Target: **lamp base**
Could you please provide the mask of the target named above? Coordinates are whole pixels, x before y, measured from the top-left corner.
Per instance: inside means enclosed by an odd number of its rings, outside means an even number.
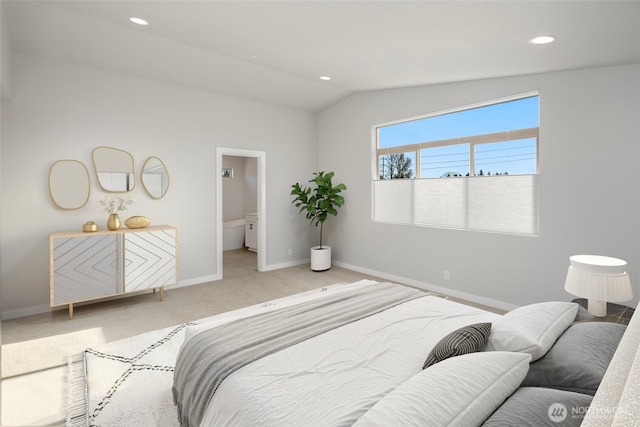
[[[590,299],[588,301],[588,312],[594,316],[599,317],[606,317],[607,313],[607,305],[606,301],[602,301]]]

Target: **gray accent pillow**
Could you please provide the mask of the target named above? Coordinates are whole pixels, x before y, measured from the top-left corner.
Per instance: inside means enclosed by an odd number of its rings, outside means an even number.
[[[589,313],[588,310],[581,306],[579,306],[578,311],[576,315],[575,322],[590,321],[596,317]]]
[[[604,322],[588,322],[586,323],[575,323],[564,332],[544,357],[532,363],[522,386],[532,386],[547,387],[589,394],[594,395],[626,329],[626,325]]]
[[[482,424],[482,427],[551,426],[576,427],[580,426],[593,397],[585,394],[539,387],[520,387]]]
[[[491,323],[477,323],[460,328],[454,331],[443,338],[434,347],[429,354],[423,365],[423,369],[450,357],[476,352],[481,350],[485,347],[491,331]]]

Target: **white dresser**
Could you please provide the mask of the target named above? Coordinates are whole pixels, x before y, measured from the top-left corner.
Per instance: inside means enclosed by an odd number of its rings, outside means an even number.
[[[175,284],[177,280],[177,231],[175,227],[167,226],[154,226],[141,229],[124,229],[113,231],[54,233],[50,235],[50,307],[69,305],[69,318],[73,318],[73,304],[77,303],[152,289],[159,289],[162,300],[164,287]]]

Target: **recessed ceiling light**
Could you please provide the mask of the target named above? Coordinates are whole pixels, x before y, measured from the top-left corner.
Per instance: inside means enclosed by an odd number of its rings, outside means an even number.
[[[321,76],[320,79],[326,81],[332,80],[331,79],[331,77],[327,76]]]
[[[131,17],[130,20],[132,22],[136,24],[144,26],[148,25],[148,23],[146,20],[139,18],[135,17]]]
[[[555,36],[546,35],[545,36],[541,36],[535,37],[530,40],[529,39],[529,43],[534,44],[547,44],[552,42],[555,41]]]

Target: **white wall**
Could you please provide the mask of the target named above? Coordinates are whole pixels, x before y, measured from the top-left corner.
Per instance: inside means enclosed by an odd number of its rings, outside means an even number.
[[[136,202],[126,214],[150,216],[152,223],[178,226],[180,245],[179,272],[181,284],[200,283],[216,277],[215,194],[215,146],[267,151],[267,266],[275,266],[306,258],[317,234],[291,204],[290,187],[295,181],[306,182],[316,169],[335,170],[337,181],[347,184],[346,206],[326,223],[326,241],[333,246],[336,263],[458,293],[478,296],[517,305],[549,299],[572,299],[562,288],[570,254],[593,253],[620,257],[629,261],[636,305],[640,291],[639,229],[640,207],[635,170],[639,159],[640,65],[619,67],[360,93],[321,113],[317,125],[316,115],[138,79],[32,56],[12,56],[11,102],[2,103],[0,185],[2,205],[2,317],[11,317],[47,310],[49,297],[49,232],[78,230],[86,220],[96,220],[104,229],[106,218],[96,204],[104,195],[92,178],[92,192],[88,206],[73,212],[55,208],[48,195],[47,174],[56,159],[81,159],[93,173],[90,150],[103,144],[132,152],[138,171],[148,156],[159,156],[171,173],[171,186],[165,199],[151,200],[139,184],[131,194]],[[541,172],[541,235],[537,238],[382,224],[371,222],[371,126],[380,123],[531,90],[540,90],[541,120],[540,164]],[[450,281],[442,280],[444,269],[450,271]]]
[[[245,209],[245,184],[244,180],[245,170],[245,165],[244,158],[235,156],[223,156],[223,168],[233,168],[233,178],[222,178],[223,188],[223,222],[244,219]]]
[[[244,205],[245,213],[256,213],[257,211],[258,190],[257,186],[258,178],[257,170],[258,158],[245,157],[244,160],[244,197],[245,195]]]
[[[253,213],[257,212],[257,158],[233,156],[224,155],[223,158],[223,167],[228,168],[234,168],[233,178],[223,178],[223,221],[231,221],[245,218],[245,213]]]
[[[346,203],[339,215],[339,221],[329,220],[327,240],[333,247],[335,261],[366,271],[404,278],[415,283],[516,305],[551,299],[568,300],[574,298],[562,290],[570,255],[583,253],[613,256],[627,260],[634,289],[633,305],[637,304],[640,287],[639,178],[637,173],[640,150],[640,65],[543,74],[430,86],[359,93],[322,112],[319,117],[319,168],[336,171],[336,178],[347,185]],[[540,236],[536,238],[375,223],[371,219],[371,175],[372,125],[528,91],[540,90]],[[443,280],[443,270],[450,271],[450,280]]]
[[[228,168],[233,168],[233,178],[223,178],[223,221],[231,221],[245,218],[245,213],[253,213],[257,212],[257,158],[233,156],[224,155],[223,158],[223,167]]]
[[[13,55],[12,102],[3,105],[1,129],[2,267],[2,311],[5,318],[47,310],[49,301],[49,233],[81,229],[81,225],[88,220],[96,220],[104,230],[107,218],[96,203],[106,195],[96,185],[91,160],[91,149],[103,145],[123,149],[133,154],[137,172],[148,156],[158,156],[166,165],[172,179],[167,196],[160,200],[154,200],[147,196],[139,182],[131,195],[136,203],[123,215],[146,215],[155,225],[168,224],[178,227],[179,245],[179,279],[182,285],[202,282],[216,277],[215,193],[215,146],[222,146],[265,151],[267,155],[267,265],[276,265],[307,257],[310,245],[307,223],[298,216],[289,196],[291,184],[307,177],[316,167],[316,115],[149,81],[31,56]],[[48,171],[53,162],[62,159],[76,159],[86,164],[92,175],[92,192],[88,205],[72,212],[57,209],[50,200],[47,184]],[[286,255],[291,246],[294,255]]]

